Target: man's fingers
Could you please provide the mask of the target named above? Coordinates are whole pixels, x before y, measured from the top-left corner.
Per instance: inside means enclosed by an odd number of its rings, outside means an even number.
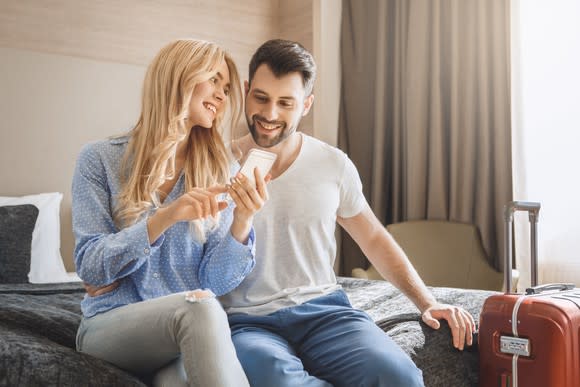
[[[433,318],[430,314],[425,313],[422,317],[423,322],[432,328],[436,330],[440,328],[440,323],[437,319]]]
[[[85,289],[90,297],[94,297],[102,295],[114,290],[115,289],[120,285],[117,281],[109,285],[104,286],[100,287],[91,285],[86,283],[87,282],[83,282],[83,285]]]
[[[254,175],[255,175],[256,185],[256,189],[262,200],[267,200],[268,198],[268,193],[265,184],[268,182],[261,178],[261,175],[258,169],[259,168],[255,168]],[[270,177],[269,173],[266,177],[269,182],[269,175]]]
[[[249,180],[244,176],[239,174],[232,180],[232,184],[231,189],[235,190],[244,206],[248,209],[256,209],[255,200],[256,202],[257,194],[255,188],[251,187]]]
[[[475,331],[475,322],[473,318],[467,311],[461,310],[462,315],[464,320],[466,323],[466,341],[467,345],[471,346],[473,343],[473,334]]]

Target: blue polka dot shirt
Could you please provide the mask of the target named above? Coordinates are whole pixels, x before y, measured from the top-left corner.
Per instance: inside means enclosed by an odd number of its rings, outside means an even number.
[[[133,225],[119,230],[113,222],[112,211],[116,204],[116,199],[120,191],[120,166],[128,141],[127,136],[95,142],[84,146],[79,154],[72,182],[72,206],[73,228],[76,242],[74,257],[77,273],[85,283],[97,286],[107,285],[116,281],[120,284],[115,290],[96,297],[85,296],[80,305],[85,317],[90,317],[117,307],[178,292],[201,288],[210,289],[217,295],[223,295],[236,288],[254,267],[254,245],[255,237],[253,228],[246,246],[231,236],[230,228],[233,217],[233,204],[221,212],[219,224],[212,230],[206,230],[207,240],[203,243],[198,242],[192,233],[188,222],[179,222],[170,227],[160,238],[150,245],[146,225],[147,215]],[[184,193],[184,176],[182,175],[164,203],[169,203]],[[232,172],[238,169],[233,164]]]

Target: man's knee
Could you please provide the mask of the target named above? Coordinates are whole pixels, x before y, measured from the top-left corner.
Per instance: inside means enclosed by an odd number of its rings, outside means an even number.
[[[258,354],[250,352],[245,356],[239,358],[250,383],[254,387],[269,387],[273,386],[282,387],[293,387],[297,385],[295,377],[296,370],[289,369],[290,367],[295,368],[294,366],[288,363],[287,359],[282,358],[273,354],[263,353]]]
[[[364,369],[359,370],[360,374],[360,386],[378,386],[401,387],[424,387],[423,380],[421,371],[408,356],[388,357],[378,353],[377,356],[370,356],[364,364]]]
[[[278,348],[274,345],[267,345],[263,341],[259,340],[259,336],[251,335],[251,337],[237,334],[233,336],[234,343],[238,357],[247,376],[250,383],[253,387],[268,387],[272,386],[283,387],[292,387],[297,385],[295,380],[292,376],[297,367],[302,368],[301,365],[291,364],[291,355],[282,349]]]

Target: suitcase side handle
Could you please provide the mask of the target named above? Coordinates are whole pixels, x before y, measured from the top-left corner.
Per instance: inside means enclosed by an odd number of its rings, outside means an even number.
[[[554,283],[550,284],[546,284],[532,287],[525,289],[526,295],[540,294],[545,291],[557,290],[561,291],[572,290],[575,288],[575,285],[571,283]]]
[[[530,238],[531,248],[531,284],[534,288],[537,284],[537,226],[541,204],[537,202],[515,201],[507,203],[504,207],[505,233],[506,236],[504,256],[505,254],[504,272],[505,291],[507,295],[511,292],[512,280],[512,250],[513,236],[512,227],[515,211],[524,211],[528,212],[531,230]]]

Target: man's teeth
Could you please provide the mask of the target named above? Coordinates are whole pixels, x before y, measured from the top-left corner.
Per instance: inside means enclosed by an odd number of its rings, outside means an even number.
[[[217,110],[216,107],[214,105],[207,103],[203,105],[205,106],[205,107],[210,110],[211,110],[215,115]]]
[[[261,121],[259,121],[260,124],[264,129],[271,130],[279,128],[281,126],[278,124],[271,124],[265,123]]]

